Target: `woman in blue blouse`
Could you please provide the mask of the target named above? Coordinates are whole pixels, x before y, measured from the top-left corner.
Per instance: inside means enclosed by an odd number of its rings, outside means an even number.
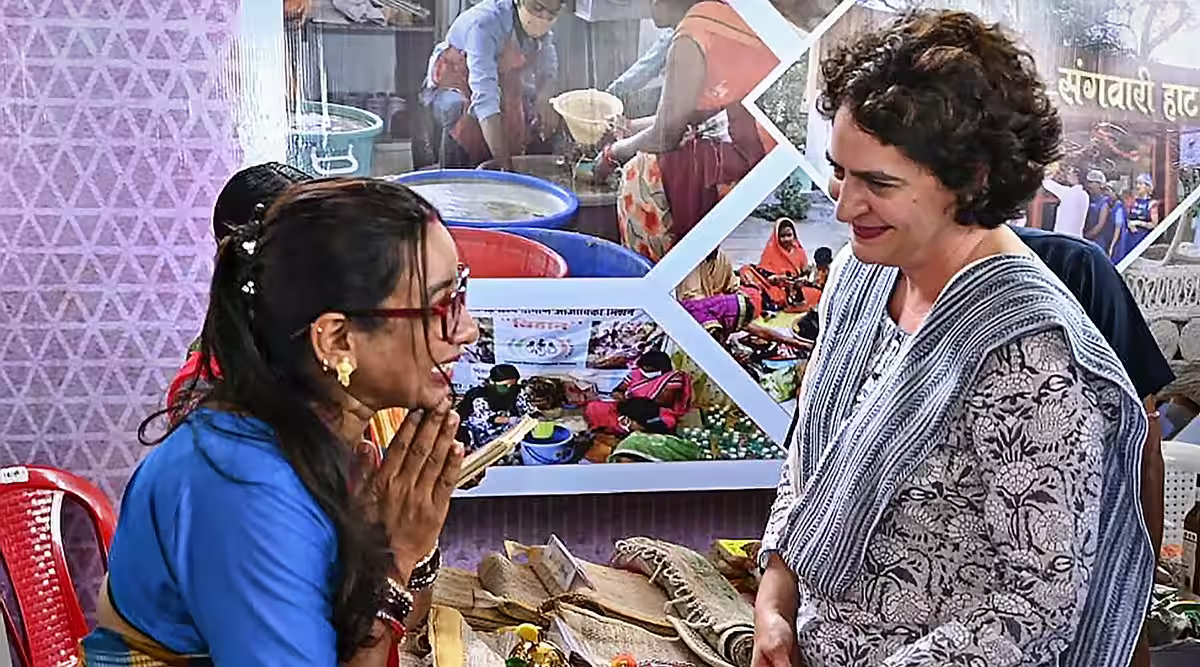
[[[201,401],[142,462],[126,489],[99,611],[100,628],[82,642],[82,658],[91,665],[195,664],[317,666],[386,664],[419,603],[413,599],[433,583],[440,560],[436,546],[464,455],[454,436],[460,419],[451,409],[449,369],[478,332],[464,305],[466,270],[459,265],[455,245],[433,207],[406,188],[365,178],[304,183],[287,191],[264,216],[236,230],[219,248],[201,341],[202,367],[216,362],[223,373]],[[378,467],[362,440],[373,412],[391,406],[413,409]]]

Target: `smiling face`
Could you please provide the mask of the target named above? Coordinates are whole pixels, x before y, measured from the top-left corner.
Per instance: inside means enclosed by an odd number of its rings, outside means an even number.
[[[478,326],[463,305],[455,305],[454,295],[460,284],[458,252],[450,233],[442,223],[433,220],[426,229],[424,261],[419,272],[408,267],[400,273],[393,291],[378,307],[379,311],[414,312],[428,304],[431,310],[426,321],[418,316],[351,318],[339,313],[326,313],[319,318],[313,328],[320,352],[322,336],[344,336],[344,342],[332,344],[345,349],[355,368],[348,391],[357,401],[375,410],[393,407],[431,410],[448,399],[452,392],[449,380],[453,365],[463,353],[463,348],[478,339]],[[339,361],[338,354],[325,356],[332,363]],[[407,256],[412,251],[401,249]]]
[[[938,258],[938,253],[950,239],[958,237],[968,229],[954,221],[955,194],[946,188],[933,174],[905,156],[895,147],[882,144],[877,138],[858,127],[847,108],[842,108],[835,116],[828,156],[834,171],[831,193],[837,201],[836,218],[852,227],[852,250],[859,260],[868,263],[902,267],[918,265]]]

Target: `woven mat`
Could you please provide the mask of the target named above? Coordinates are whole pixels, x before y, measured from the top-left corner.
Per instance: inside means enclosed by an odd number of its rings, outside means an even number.
[[[701,634],[681,619],[674,617],[669,618],[682,642],[705,663],[710,667],[734,667],[725,660],[706,640]]]
[[[553,639],[565,649],[578,651],[594,665],[607,666],[617,656],[624,653],[632,654],[639,662],[655,661],[700,666],[704,664],[679,637],[668,638],[648,631],[629,623],[568,604],[558,603],[551,613]]]
[[[432,592],[432,604],[462,610],[471,608],[475,606],[476,591],[482,590],[482,586],[477,575],[467,570],[453,567],[442,567],[434,584]]]
[[[581,588],[569,594],[568,601],[573,605],[589,609],[605,615],[617,617],[663,636],[672,637],[676,634],[667,616],[669,602],[664,592],[643,574],[596,564],[579,559],[589,581],[595,588]],[[543,561],[544,547],[530,547],[506,541],[506,549],[512,559],[527,559],[536,574],[553,596],[567,595],[549,573]]]
[[[693,551],[677,545],[642,537],[620,540],[615,547],[614,564],[643,573],[664,590],[671,601],[673,611],[727,662],[737,667],[750,667],[753,652],[754,610],[706,558]]]

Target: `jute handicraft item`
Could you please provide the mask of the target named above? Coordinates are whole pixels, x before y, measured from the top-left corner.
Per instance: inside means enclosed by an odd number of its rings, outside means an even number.
[[[666,592],[672,609],[685,627],[690,628],[689,637],[699,636],[726,662],[738,667],[749,667],[752,659],[754,626],[753,609],[707,559],[692,550],[676,545],[643,537],[636,537],[616,542],[614,565],[643,573]]]

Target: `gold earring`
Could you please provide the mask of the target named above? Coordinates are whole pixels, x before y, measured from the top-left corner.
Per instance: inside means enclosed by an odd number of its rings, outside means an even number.
[[[343,357],[335,366],[338,382],[344,387],[349,387],[351,375],[356,369],[354,365],[348,357]]]

